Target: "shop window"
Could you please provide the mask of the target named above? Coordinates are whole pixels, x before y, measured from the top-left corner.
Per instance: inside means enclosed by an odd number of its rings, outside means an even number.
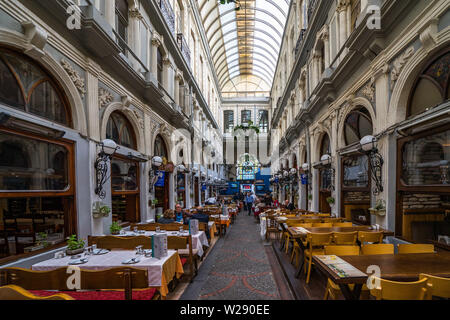
[[[231,133],[233,132],[234,124],[234,111],[230,110],[225,110],[224,113],[224,133]]]
[[[436,59],[430,64],[425,69],[420,75],[416,81],[415,87],[412,91],[409,105],[408,114],[409,117],[417,115],[422,113],[444,102],[450,98],[450,83],[449,79],[450,75],[449,68],[450,70],[450,52],[447,52]]]
[[[120,145],[133,149],[136,149],[136,144],[135,140],[134,131],[130,123],[121,113],[116,111],[111,114],[107,124],[106,137],[113,140]]]
[[[259,110],[258,118],[259,120],[259,128],[261,133],[268,133],[269,123],[268,115],[268,111],[266,110]]]
[[[368,187],[369,183],[368,174],[368,160],[367,156],[363,155],[364,156],[355,156],[348,158],[343,161],[343,169],[344,173],[343,178],[343,183],[344,187]]]
[[[26,57],[22,56],[11,51],[0,49],[0,102],[12,107],[67,126],[71,126],[70,114],[61,93],[62,92],[48,74],[39,66]]]

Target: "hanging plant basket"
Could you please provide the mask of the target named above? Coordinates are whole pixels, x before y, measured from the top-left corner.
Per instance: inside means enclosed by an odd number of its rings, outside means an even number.
[[[372,208],[368,208],[369,212],[373,215],[384,216],[386,215],[386,209],[383,209],[379,210]]]

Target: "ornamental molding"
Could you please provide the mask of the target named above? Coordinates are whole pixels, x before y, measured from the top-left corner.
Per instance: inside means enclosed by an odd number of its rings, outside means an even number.
[[[144,120],[141,113],[136,109],[133,109],[132,111],[134,115],[137,119],[139,125],[141,129],[144,129]]]
[[[60,62],[62,66],[69,76],[73,83],[80,93],[80,94],[83,99],[86,92],[85,85],[85,80],[81,78],[81,77],[77,71],[70,65],[68,61],[63,58],[62,58]]]
[[[139,20],[143,18],[142,14],[140,13],[139,8],[136,7],[134,8],[129,9],[129,14],[131,18],[135,18],[139,19]]]
[[[371,79],[365,86],[360,89],[360,93],[366,97],[369,101],[374,102],[375,98],[375,86],[374,79]]]
[[[438,18],[434,18],[429,21],[426,24],[419,32],[419,37],[424,49],[428,52],[430,51],[436,46],[437,42],[436,35],[437,37],[439,20]]]
[[[121,97],[121,101],[124,108],[129,108],[131,104],[131,98],[129,96],[125,95],[124,95],[122,96]]]
[[[339,12],[346,10],[348,5],[350,4],[350,0],[338,0],[337,9],[338,13]]]
[[[99,107],[101,108],[105,107],[110,103],[113,101],[113,95],[107,90],[103,88],[99,88],[98,94],[99,102]]]
[[[43,50],[47,42],[48,38],[48,33],[44,29],[37,25],[32,21],[22,21],[21,24],[25,31],[24,34],[28,44],[25,52],[36,58],[41,57],[45,54]]]
[[[153,34],[151,42],[153,43],[151,44],[158,47],[161,46],[163,43],[163,36],[158,34],[155,30],[153,33]]]
[[[392,65],[391,76],[391,87],[390,85],[391,90],[394,88],[395,84],[399,77],[401,72],[406,64],[413,55],[415,53],[415,49],[414,46],[411,46],[405,50],[399,57],[395,59]]]

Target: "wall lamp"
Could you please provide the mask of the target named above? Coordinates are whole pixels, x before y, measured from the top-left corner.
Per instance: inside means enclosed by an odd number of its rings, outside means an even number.
[[[163,159],[159,156],[153,156],[151,160],[151,163],[152,167],[149,171],[149,175],[151,186],[151,190],[153,190],[153,187],[157,180],[158,175],[156,173],[158,169],[162,164],[163,163]]]
[[[103,188],[104,185],[109,178],[107,177],[108,167],[108,163],[112,158],[113,154],[120,148],[114,141],[109,139],[105,139],[98,145],[102,148],[98,155],[94,164],[94,167],[96,171],[96,185],[95,192],[99,197],[100,199],[104,199],[106,196],[106,192]]]
[[[326,181],[330,181],[330,186],[329,184],[328,189],[329,191],[333,191],[335,190],[334,181],[335,171],[333,167],[331,165],[332,161],[332,157],[328,154],[324,154],[321,158],[320,162],[323,169],[323,174]]]
[[[382,180],[382,168],[384,161],[381,155],[378,151],[377,145],[377,141],[376,137],[370,135],[362,138],[360,142],[360,147],[359,152],[366,154],[368,156],[370,169],[372,177],[376,185],[373,192],[376,195],[383,191]]]

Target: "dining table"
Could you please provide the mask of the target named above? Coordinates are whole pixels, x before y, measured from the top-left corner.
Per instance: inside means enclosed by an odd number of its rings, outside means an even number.
[[[156,234],[167,234],[167,236],[189,236],[189,232],[186,230],[182,234],[178,231],[169,231],[161,230],[160,232],[152,231],[138,231],[137,233],[133,231],[125,231],[121,234],[116,236],[129,236],[127,237],[136,236],[146,236],[150,237]],[[197,255],[202,258],[204,251],[203,246],[209,247],[208,239],[204,231],[199,231],[195,234],[191,234],[192,240],[192,245],[193,249],[197,249]]]
[[[339,286],[344,296],[348,300],[352,300],[359,299],[360,294],[363,284],[371,285],[372,279],[368,277],[373,274],[375,267],[380,271],[379,277],[386,280],[407,282],[410,281],[417,281],[422,273],[439,277],[450,278],[450,252],[442,250],[432,253],[373,255],[340,256],[331,263],[327,263],[332,256],[313,256],[313,260],[318,269],[326,276]],[[342,274],[343,265],[347,265],[347,269],[360,271],[354,273]],[[350,284],[354,285],[353,291],[350,288]]]
[[[184,272],[180,257],[176,250],[168,250],[167,256],[161,258],[147,257],[144,255],[137,255],[135,250],[112,250],[105,254],[97,255],[84,256],[88,258],[87,263],[75,265],[81,269],[92,270],[101,270],[118,267],[129,266],[148,270],[148,287],[157,288],[160,292],[162,297],[165,298],[169,292],[168,283],[175,278],[179,279]],[[37,263],[32,265],[31,269],[37,271],[46,271],[68,266],[73,259],[69,255],[62,258],[54,258]],[[139,262],[132,264],[124,264],[123,262],[135,257],[139,257]]]

